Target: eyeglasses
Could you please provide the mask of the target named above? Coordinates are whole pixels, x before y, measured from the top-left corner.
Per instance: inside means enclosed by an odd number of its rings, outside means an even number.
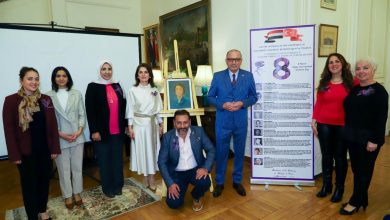
[[[243,59],[239,58],[227,58],[225,59],[229,62],[239,62]]]

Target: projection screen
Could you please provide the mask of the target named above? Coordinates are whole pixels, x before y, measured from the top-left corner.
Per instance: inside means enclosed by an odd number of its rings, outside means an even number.
[[[51,89],[51,74],[53,69],[57,66],[64,66],[69,70],[74,82],[74,88],[80,91],[84,96],[88,83],[92,82],[97,80],[99,71],[98,66],[101,60],[110,60],[113,64],[113,76],[115,80],[118,80],[126,93],[135,82],[134,76],[136,67],[141,61],[140,34],[105,33],[95,32],[88,32],[80,30],[68,30],[53,28],[31,27],[14,25],[0,24],[0,51],[1,55],[0,64],[0,98],[0,107],[2,110],[5,97],[9,95],[17,92],[20,87],[19,78],[18,74],[21,67],[26,66],[34,67],[39,71],[40,77],[40,89],[43,94]],[[1,117],[0,134],[0,159],[7,158],[7,150],[4,136],[3,121],[3,117]],[[85,128],[85,135],[89,141],[89,131]]]

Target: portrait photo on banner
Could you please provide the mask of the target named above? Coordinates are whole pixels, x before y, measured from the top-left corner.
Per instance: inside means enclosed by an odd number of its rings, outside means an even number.
[[[193,106],[191,80],[189,79],[168,79],[167,82],[167,88],[168,108],[169,110],[180,109],[193,109]]]

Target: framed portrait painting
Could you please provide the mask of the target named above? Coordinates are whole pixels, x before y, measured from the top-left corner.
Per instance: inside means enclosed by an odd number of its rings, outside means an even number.
[[[210,49],[211,51],[210,17],[210,0],[203,0],[185,7],[160,16],[160,32],[162,60],[168,60],[168,72],[176,71],[173,41],[177,39],[178,47],[179,61],[180,69],[182,70],[186,69],[186,60],[190,60],[193,73],[196,73],[197,65],[209,65],[211,62],[211,56]]]
[[[167,82],[167,90],[168,108],[169,110],[182,109],[193,109],[193,105],[191,85],[191,79],[168,79]]]
[[[322,8],[324,8],[332,10],[336,10],[337,2],[337,0],[320,0],[321,9]]]
[[[159,40],[159,29],[158,24],[156,24],[151,26],[144,28],[145,51],[146,59],[146,63],[150,64],[153,69],[158,68],[160,67],[160,63]]]
[[[337,52],[338,34],[338,26],[324,24],[320,24],[319,29],[319,35],[318,56],[321,57],[327,57],[329,54]]]

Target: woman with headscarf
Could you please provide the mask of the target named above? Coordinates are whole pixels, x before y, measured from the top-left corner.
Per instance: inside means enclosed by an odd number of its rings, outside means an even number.
[[[55,159],[60,152],[60,145],[56,117],[52,101],[49,96],[40,93],[39,88],[40,81],[38,71],[30,67],[23,67],[20,71],[19,75],[21,86],[18,92],[6,97],[3,106],[3,120],[6,144],[8,151],[8,157],[10,161],[17,165],[19,172],[23,198],[25,209],[29,220],[39,219],[51,219],[47,212],[47,206],[49,190],[49,186],[52,163],[51,159]]]
[[[156,185],[154,177],[155,174],[158,169],[157,162],[157,156],[160,146],[160,137],[162,134],[162,119],[157,115],[162,109],[162,102],[160,94],[154,83],[152,70],[150,65],[143,63],[138,66],[135,73],[135,77],[136,83],[130,90],[128,94],[127,110],[127,114],[129,129],[129,135],[131,139],[131,153],[130,170],[137,172],[144,175],[144,186],[154,190],[156,189]]]
[[[52,84],[52,90],[46,93],[52,98],[58,123],[58,129],[60,140],[61,149],[62,153],[56,159],[56,163],[59,175],[60,188],[63,196],[65,205],[67,209],[72,209],[75,204],[80,207],[83,205],[82,199],[80,195],[83,189],[82,162],[83,164],[83,153],[85,138],[83,132],[85,125],[85,111],[83,98],[80,92],[72,88],[73,86],[73,81],[69,71],[64,67],[60,66],[55,68],[52,72],[51,80]]]
[[[355,69],[355,76],[359,81],[359,85],[354,87],[344,101],[345,117],[345,138],[349,153],[351,165],[354,177],[353,180],[354,186],[352,195],[348,203],[343,204],[340,210],[340,214],[345,215],[351,215],[359,211],[361,206],[365,210],[368,205],[368,191],[374,169],[376,159],[379,153],[381,147],[385,141],[386,122],[388,115],[388,94],[384,87],[379,83],[375,81],[374,76],[377,67],[374,61],[370,59],[361,59],[356,62]]]
[[[113,80],[113,70],[111,62],[104,60],[99,64],[99,70],[98,81],[89,83],[86,93],[86,110],[91,139],[93,143],[98,161],[103,194],[109,198],[113,198],[117,195],[121,195],[124,182],[123,169],[123,147],[126,122],[125,118],[126,100],[121,86]]]

